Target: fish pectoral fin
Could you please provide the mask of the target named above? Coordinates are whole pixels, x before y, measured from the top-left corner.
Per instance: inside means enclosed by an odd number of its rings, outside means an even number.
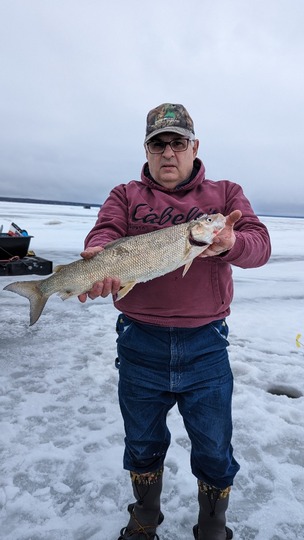
[[[136,285],[136,281],[131,281],[133,282],[129,282],[126,284],[118,291],[117,296],[117,300],[119,300],[121,299],[128,294],[131,290]]]
[[[187,263],[184,267],[183,274],[182,272],[182,277],[184,277],[188,271],[193,261],[191,259],[191,261]]]

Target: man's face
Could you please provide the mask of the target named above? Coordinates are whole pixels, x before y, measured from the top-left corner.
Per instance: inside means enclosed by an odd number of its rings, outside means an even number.
[[[146,146],[146,155],[148,162],[150,172],[154,180],[161,185],[169,189],[174,189],[179,184],[183,182],[190,177],[193,167],[193,162],[197,154],[199,143],[198,139],[192,143],[189,141],[187,150],[179,152],[174,152],[169,145],[166,146],[164,152],[160,154],[151,154]],[[180,139],[182,136],[175,133],[163,133],[154,138],[159,141],[168,142],[176,139]]]

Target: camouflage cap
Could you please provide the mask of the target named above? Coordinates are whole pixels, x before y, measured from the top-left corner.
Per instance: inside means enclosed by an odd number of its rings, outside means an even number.
[[[153,109],[147,114],[147,122],[145,143],[155,136],[161,133],[168,132],[178,133],[180,135],[194,139],[195,135],[193,122],[189,114],[183,105],[177,104],[164,103]]]

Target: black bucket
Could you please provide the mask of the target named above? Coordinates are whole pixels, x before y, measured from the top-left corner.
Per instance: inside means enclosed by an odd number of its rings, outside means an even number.
[[[17,257],[22,258],[26,256],[32,236],[13,236],[6,234],[1,233],[0,236],[0,260],[7,260],[13,257]]]

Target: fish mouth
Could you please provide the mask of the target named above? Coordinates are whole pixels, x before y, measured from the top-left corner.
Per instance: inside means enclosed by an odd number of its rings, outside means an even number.
[[[189,239],[190,244],[194,246],[205,246],[209,245],[209,242],[195,240],[192,235],[193,234],[190,234]]]

